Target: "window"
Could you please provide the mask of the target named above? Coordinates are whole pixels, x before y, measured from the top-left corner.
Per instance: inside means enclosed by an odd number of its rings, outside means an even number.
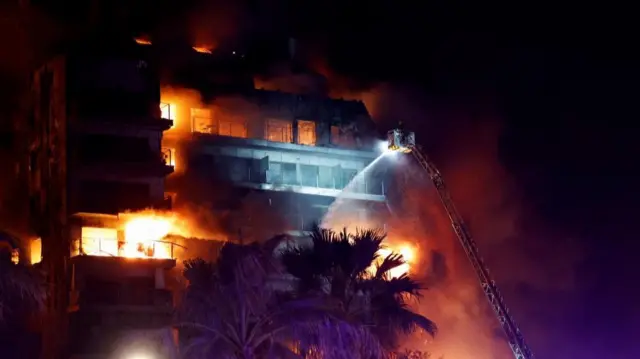
[[[81,227],[81,246],[78,246],[76,253],[82,255],[107,256],[119,256],[118,245],[117,230],[112,228],[88,227]]]
[[[191,108],[191,116],[192,128],[194,132],[241,138],[247,138],[247,124],[243,117],[237,116],[230,116],[225,114],[217,113],[214,120],[212,110],[200,108]]]
[[[354,169],[349,169],[343,168],[342,171],[342,175],[341,188],[346,188],[344,187],[350,186],[350,190],[354,192],[359,192],[357,189],[358,183],[354,182],[352,183],[356,178],[358,171]]]
[[[268,119],[266,125],[266,140],[277,142],[292,143],[292,126],[291,122],[283,120],[272,119]]]
[[[161,118],[170,120],[175,121],[176,115],[176,108],[175,104],[161,102],[160,104]]]
[[[305,186],[318,187],[318,181],[319,167],[314,165],[306,165],[302,164],[300,167],[301,185]]]
[[[212,114],[210,109],[196,108],[191,108],[191,115],[192,131],[202,133],[214,134],[216,133],[214,124]]]
[[[37,238],[37,239],[31,241],[30,246],[30,258],[31,264],[36,264],[41,262],[42,260],[42,243],[41,238]]]
[[[338,146],[345,147],[354,147],[355,141],[353,137],[350,133],[346,133],[345,131],[341,130],[339,126],[331,126],[331,143]]]
[[[246,122],[243,118],[239,117],[227,117],[218,119],[218,135],[223,136],[235,137],[242,138],[247,138],[247,126]]]
[[[315,146],[316,142],[316,126],[315,122],[311,121],[298,120],[298,136],[297,143],[302,145]]]

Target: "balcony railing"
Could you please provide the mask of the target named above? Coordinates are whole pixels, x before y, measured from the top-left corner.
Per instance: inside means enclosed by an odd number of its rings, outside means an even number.
[[[242,181],[261,184],[287,185],[294,186],[302,186],[323,189],[347,190],[354,193],[377,195],[385,195],[384,181],[367,178],[357,178],[348,182],[340,180],[335,177],[323,178],[318,174],[310,175],[300,173],[300,171],[291,171],[287,172],[257,171],[248,167],[245,174],[237,177]]]
[[[73,241],[73,245],[71,253],[72,257],[81,255],[105,257],[116,257],[150,259],[176,259],[175,250],[176,247],[183,248],[183,246],[172,242],[160,240],[138,243],[133,241],[127,242],[121,242],[114,238],[97,238],[83,237]]]
[[[161,158],[164,163],[168,166],[172,166],[175,167],[175,150],[171,148],[166,148],[166,147],[161,149]]]

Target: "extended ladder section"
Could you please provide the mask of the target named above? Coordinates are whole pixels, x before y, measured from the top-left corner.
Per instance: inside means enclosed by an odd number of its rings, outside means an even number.
[[[430,160],[415,144],[411,143],[406,146],[407,151],[402,152],[411,152],[415,158],[427,173],[432,181],[444,206],[451,221],[452,226],[460,242],[480,281],[481,286],[499,321],[507,337],[510,346],[514,354],[516,359],[533,359],[534,357],[527,345],[520,331],[505,304],[503,298],[499,292],[494,280],[491,279],[489,272],[480,255],[475,242],[471,236],[462,218],[457,211],[451,198],[441,174]]]

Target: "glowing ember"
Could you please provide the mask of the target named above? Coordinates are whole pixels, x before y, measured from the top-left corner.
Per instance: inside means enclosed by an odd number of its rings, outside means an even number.
[[[152,42],[146,39],[142,38],[134,38],[135,42],[140,45],[152,45]]]
[[[201,53],[211,54],[212,53],[212,49],[208,47],[200,46],[194,46],[193,49],[198,52]]]

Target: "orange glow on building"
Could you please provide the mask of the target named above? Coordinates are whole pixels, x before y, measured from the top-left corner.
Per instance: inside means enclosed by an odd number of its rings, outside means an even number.
[[[172,258],[171,244],[162,240],[172,231],[172,224],[171,220],[162,216],[148,215],[143,216],[136,216],[127,221],[124,227],[124,243],[120,249],[123,256],[129,258],[145,258],[168,259]]]
[[[88,227],[81,227],[81,238],[77,241],[72,255],[108,256],[113,257],[167,259],[175,259],[174,248],[175,244],[164,239],[169,235],[189,236],[189,231],[186,222],[173,212],[157,212],[149,210],[135,213],[124,213],[119,215],[122,225],[118,228]]]
[[[40,238],[39,238],[32,240],[30,244],[30,263],[32,264],[36,264],[41,262],[42,258],[42,242]]]

